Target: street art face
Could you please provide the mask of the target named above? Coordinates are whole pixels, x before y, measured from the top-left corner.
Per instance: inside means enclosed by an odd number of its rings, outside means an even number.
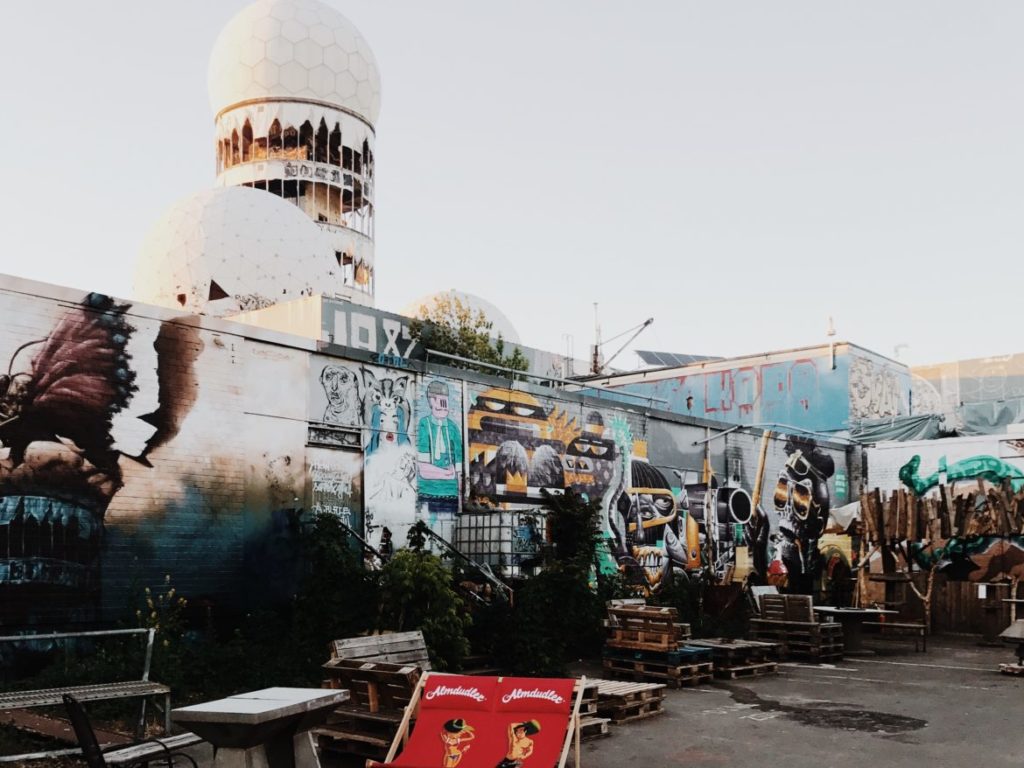
[[[16,624],[31,621],[35,611],[50,613],[52,620],[82,619],[99,590],[99,568],[106,510],[124,482],[118,458],[126,454],[147,465],[145,454],[168,435],[168,409],[160,409],[143,417],[146,440],[117,442],[113,427],[116,416],[127,408],[137,390],[129,344],[136,330],[125,318],[130,306],[95,293],[64,312],[47,336],[14,349],[8,373],[0,378],[0,620]]]
[[[786,445],[788,459],[777,480],[774,495],[774,507],[780,518],[779,527],[780,541],[777,556],[785,568],[789,591],[809,595],[819,569],[818,540],[828,520],[831,502],[827,480],[834,474],[835,466],[831,456],[818,449],[816,441],[810,439],[790,438]]]
[[[690,548],[699,565],[696,525],[687,513],[685,496],[677,499],[664,476],[658,469],[639,459],[631,459],[630,464],[630,483],[615,493],[609,515],[609,525],[613,535],[613,545],[618,566],[632,582],[643,586],[647,592],[655,592],[670,580],[673,570],[686,570],[692,561]]]
[[[408,425],[410,421],[411,407],[409,401],[406,397],[407,376],[392,378],[378,378],[370,369],[363,367],[361,370],[364,387],[363,409],[365,422],[371,429],[371,437],[367,449],[368,454],[376,451],[382,445],[402,445],[409,444]]]
[[[359,426],[361,422],[361,411],[358,384],[355,372],[341,366],[333,365],[325,365],[321,372],[320,381],[328,400],[328,404],[323,416],[324,423],[344,426]]]
[[[387,369],[331,362],[323,365],[317,378],[327,401],[322,418],[323,423],[361,428],[363,455],[363,500],[365,508],[361,517],[363,533],[372,545],[379,542],[383,527],[389,528],[400,543],[404,543],[405,532],[415,521],[417,460],[410,428],[412,413],[413,379],[407,374],[395,375]],[[352,519],[357,521],[361,518],[353,509]]]

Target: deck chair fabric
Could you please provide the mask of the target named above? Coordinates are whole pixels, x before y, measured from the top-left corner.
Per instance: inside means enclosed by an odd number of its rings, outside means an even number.
[[[574,710],[574,679],[504,678],[431,674],[422,683],[418,717],[409,739],[398,758],[388,763],[373,763],[401,768],[548,768],[559,763],[565,745],[569,719]]]

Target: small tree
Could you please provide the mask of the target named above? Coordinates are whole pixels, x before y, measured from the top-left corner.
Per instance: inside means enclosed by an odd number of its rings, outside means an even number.
[[[413,338],[426,348],[518,371],[528,370],[529,362],[517,346],[509,355],[505,355],[505,341],[500,335],[494,340],[491,336],[493,324],[482,310],[473,310],[455,295],[442,295],[437,298],[432,305],[421,308],[419,316],[410,323],[410,332]]]
[[[398,631],[422,630],[434,667],[439,670],[459,669],[464,658],[469,652],[469,644],[466,636],[471,620],[465,605],[453,588],[451,575],[439,558],[424,550],[422,533],[415,529],[410,534],[410,542],[415,548],[403,549],[387,562],[381,571],[380,628]]]

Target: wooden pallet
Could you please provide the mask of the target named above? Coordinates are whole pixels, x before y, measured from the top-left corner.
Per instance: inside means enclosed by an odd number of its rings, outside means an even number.
[[[819,624],[765,620],[751,620],[751,635],[754,640],[779,643],[781,656],[823,660],[842,659],[844,651],[843,639],[840,625],[827,623]]]
[[[611,736],[612,734],[609,724],[612,722],[610,718],[606,718],[593,716],[581,717],[579,724],[581,739],[585,741]]]
[[[715,667],[714,676],[721,679],[732,679],[762,676],[777,673],[777,662],[761,662],[752,664],[740,665],[724,668]]]
[[[598,685],[598,710],[601,717],[607,717],[615,724],[654,716],[663,712],[662,706],[665,695],[666,685],[661,683],[640,683],[601,679],[595,681]]]
[[[713,653],[711,649],[702,647],[682,646],[664,651],[657,651],[646,649],[625,649],[607,644],[603,651],[603,656],[635,661],[650,661],[672,665],[685,665],[713,661]]]
[[[658,681],[674,688],[698,685],[710,681],[713,677],[714,666],[712,662],[674,666],[648,661],[624,660],[611,657],[604,657],[603,664],[605,671],[617,677],[635,680]]]
[[[712,648],[716,666],[728,666],[741,663],[773,660],[777,658],[780,647],[778,643],[736,639],[720,638],[706,638],[689,641],[690,646]]]

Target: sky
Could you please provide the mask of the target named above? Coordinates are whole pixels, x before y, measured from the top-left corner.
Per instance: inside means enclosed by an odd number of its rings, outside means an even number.
[[[585,356],[594,336],[595,301],[604,339],[654,317],[633,348],[729,356],[823,343],[831,315],[838,337],[914,365],[1024,351],[1018,335],[1024,232],[1024,45],[1024,2],[925,0],[671,2],[416,0],[327,0],[356,24],[374,49],[382,76],[382,111],[377,127],[377,307],[395,311],[431,291],[455,288],[477,294],[502,307],[528,345]],[[134,263],[146,232],[173,201],[214,184],[213,120],[206,94],[207,60],[216,36],[245,0],[53,0],[10,4],[0,57],[4,102],[0,131],[4,182],[0,189],[0,272],[130,298]]]

